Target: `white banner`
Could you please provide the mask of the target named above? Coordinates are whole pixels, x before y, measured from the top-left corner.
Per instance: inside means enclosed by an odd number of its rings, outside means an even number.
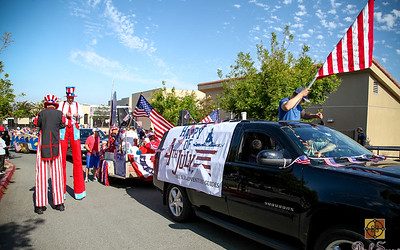
[[[177,127],[170,129],[164,143],[160,156],[159,169],[157,177],[159,180],[198,190],[216,196],[221,196],[222,181],[224,166],[229,149],[233,132],[238,122],[230,123],[192,125],[181,127]]]

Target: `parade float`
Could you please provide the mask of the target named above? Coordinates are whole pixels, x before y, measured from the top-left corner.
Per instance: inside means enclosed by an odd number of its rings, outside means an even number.
[[[114,97],[111,101],[110,110],[110,114],[109,137],[107,145],[102,145],[103,151],[103,159],[101,163],[101,181],[106,185],[108,185],[108,178],[113,178],[128,179],[133,178],[148,181],[152,181],[153,171],[153,163],[154,153],[147,153],[142,151],[140,146],[144,146],[144,140],[142,141],[137,137],[136,133],[131,133],[130,129],[137,128],[137,125],[133,118],[131,109],[127,106],[117,106],[115,92]]]

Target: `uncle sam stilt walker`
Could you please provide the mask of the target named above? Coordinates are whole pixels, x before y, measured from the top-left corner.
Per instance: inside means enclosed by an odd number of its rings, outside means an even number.
[[[86,193],[82,165],[81,145],[80,138],[79,121],[83,114],[80,106],[78,102],[74,101],[75,96],[75,87],[66,87],[66,95],[67,101],[62,101],[60,104],[58,109],[63,113],[66,118],[66,127],[60,131],[60,135],[62,151],[63,161],[64,187],[64,198],[66,198],[66,154],[68,147],[68,143],[70,144],[72,152],[73,164],[73,175],[74,195],[75,199],[80,200],[86,197]]]

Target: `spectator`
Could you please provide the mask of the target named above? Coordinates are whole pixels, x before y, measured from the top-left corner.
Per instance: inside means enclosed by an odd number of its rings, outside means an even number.
[[[5,154],[6,158],[9,159],[10,157],[9,149],[11,140],[9,133],[5,128],[5,127],[1,125],[0,128],[0,133],[2,133],[1,137],[4,141],[6,143]]]
[[[86,164],[86,173],[85,182],[88,182],[89,170],[93,168],[93,181],[97,181],[99,163],[100,161],[100,138],[98,134],[98,129],[96,128],[92,130],[94,133],[87,138],[85,143],[85,147],[87,151]]]
[[[323,119],[323,113],[319,112],[315,114],[308,113],[304,110],[300,104],[304,102],[309,102],[307,97],[309,93],[309,88],[304,88],[300,87],[295,90],[290,98],[288,97],[281,99],[279,103],[278,112],[279,120],[286,120],[299,121],[301,118],[306,119],[311,119],[316,118]]]
[[[5,141],[0,137],[0,174],[2,175],[4,174],[6,169],[5,166],[5,162],[6,152],[5,150],[7,146],[6,145]]]
[[[149,142],[146,143],[144,147],[146,148],[146,153],[150,154],[155,153],[160,143],[160,141],[155,137],[154,133],[150,132],[148,135]]]
[[[357,134],[357,142],[363,146],[365,146],[366,138],[366,137],[363,131],[362,127],[358,127],[356,130]]]

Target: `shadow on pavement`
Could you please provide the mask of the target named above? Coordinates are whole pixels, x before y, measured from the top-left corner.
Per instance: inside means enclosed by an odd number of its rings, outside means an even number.
[[[151,183],[131,182],[125,182],[125,187],[127,194],[141,204],[167,219],[172,223],[168,224],[170,228],[178,230],[190,230],[199,235],[213,242],[226,249],[266,249],[266,247],[254,241],[226,229],[205,221],[196,217],[193,218],[190,222],[184,223],[177,223],[170,218],[167,210],[167,206],[164,206],[162,202],[162,194]],[[132,184],[134,185],[129,185],[128,183]]]
[[[11,222],[0,226],[0,249],[15,249],[19,248],[28,249],[33,249],[33,247],[29,235],[31,235],[31,231],[35,230],[39,225],[44,223],[45,219],[38,218],[36,219],[31,219],[24,221],[21,225],[14,222]]]

